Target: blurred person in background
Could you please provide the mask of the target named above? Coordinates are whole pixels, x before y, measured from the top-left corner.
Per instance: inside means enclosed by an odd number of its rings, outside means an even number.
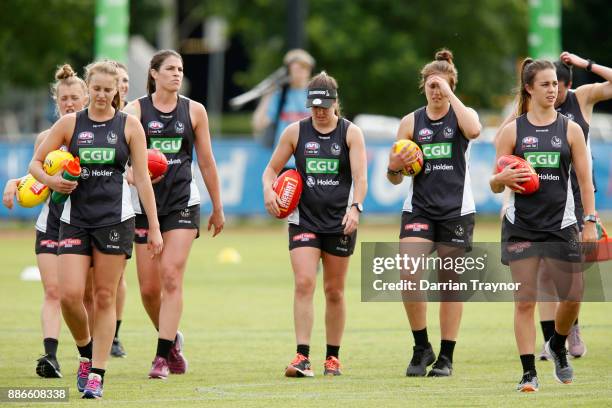
[[[58,258],[60,217],[64,204],[56,204],[49,198],[42,208],[36,223],[36,238],[35,251],[39,270],[44,292],[44,298],[41,313],[41,321],[43,336],[43,342],[45,353],[37,360],[36,373],[40,376],[46,378],[61,378],[62,376],[57,358],[58,339],[61,326],[61,318],[60,291],[58,277]],[[65,64],[57,70],[55,77],[56,81],[51,85],[51,93],[56,105],[56,110],[60,117],[70,113],[78,112],[84,108],[87,102],[87,87],[84,81],[78,77],[70,65]],[[3,197],[3,203],[7,208],[12,209],[17,191],[17,187],[21,179],[13,179],[8,181],[5,187]],[[38,148],[44,139],[48,136],[50,128],[39,134],[35,140],[34,151]],[[92,320],[91,289],[88,297],[88,318]]]
[[[290,258],[295,280],[293,312],[297,351],[296,356],[286,368],[285,375],[289,377],[314,377],[310,361],[310,343],[314,316],[313,299],[319,262],[322,261],[324,289],[326,301],[325,323],[327,344],[324,375],[336,376],[341,374],[339,352],[346,319],[346,309],[344,295],[345,282],[350,258],[354,251],[359,220],[367,190],[366,156],[364,137],[359,128],[341,116],[338,98],[338,84],[333,77],[321,72],[308,83],[306,107],[311,110],[311,117],[293,123],[283,131],[280,140],[262,176],[264,200],[267,211],[275,217],[279,214],[279,198],[272,188],[273,183],[289,159],[294,156],[297,170],[305,183],[298,206],[288,218],[289,228],[288,234]]]
[[[119,332],[121,325],[127,290],[127,284],[124,271],[121,276],[117,290],[116,313],[116,326],[115,333],[111,349],[111,356],[125,358],[127,354],[119,338]],[[120,109],[123,109],[127,103],[127,97],[129,89],[129,76],[127,68],[123,63],[115,62],[118,68],[119,74]],[[128,179],[132,185],[133,180]]]
[[[287,82],[282,84],[280,88],[263,96],[254,112],[252,120],[253,128],[256,134],[262,134],[262,143],[268,147],[274,147],[278,144],[281,134],[288,125],[310,116],[310,110],[306,108],[307,88],[315,62],[314,58],[307,52],[301,49],[292,49],[284,57],[283,62],[288,74]],[[293,167],[292,158],[288,167]]]

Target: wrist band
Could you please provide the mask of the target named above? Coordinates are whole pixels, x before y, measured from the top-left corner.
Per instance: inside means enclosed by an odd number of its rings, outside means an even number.
[[[588,63],[585,69],[587,70],[585,71],[591,72],[592,70],[592,66],[594,63],[594,61],[593,61],[589,59],[588,58]]]

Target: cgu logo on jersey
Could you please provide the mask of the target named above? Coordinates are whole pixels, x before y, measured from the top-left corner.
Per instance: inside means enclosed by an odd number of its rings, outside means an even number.
[[[79,148],[79,152],[80,162],[84,164],[110,164],[114,163],[115,157],[115,148],[97,148]]]
[[[339,166],[339,159],[326,159],[310,158],[306,158],[306,173],[313,174],[338,174]]]
[[[182,138],[151,138],[150,148],[161,150],[162,153],[177,153],[181,149],[182,143]]]
[[[148,133],[151,134],[159,134],[163,131],[164,127],[163,123],[162,123],[158,121],[149,121],[147,125]]]
[[[431,140],[433,135],[433,131],[431,129],[427,128],[422,128],[418,133],[418,140],[422,142],[432,141]]]
[[[524,155],[526,160],[535,168],[560,168],[560,152],[525,152]]]
[[[422,151],[425,159],[435,159],[452,158],[452,143],[434,143],[432,144],[422,145]]]

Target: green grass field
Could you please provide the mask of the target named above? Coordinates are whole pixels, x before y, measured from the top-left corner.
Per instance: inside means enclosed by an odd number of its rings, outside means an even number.
[[[191,365],[185,376],[172,376],[166,381],[147,380],[147,375],[156,347],[156,334],[141,305],[133,261],[128,264],[128,297],[120,334],[129,357],[110,360],[105,381],[105,396],[101,402],[81,402],[75,386],[77,351],[67,328],[63,325],[58,355],[65,378],[58,380],[42,380],[34,374],[35,361],[42,350],[39,316],[42,293],[41,283],[20,281],[19,276],[24,267],[35,263],[33,252],[34,232],[3,232],[1,236],[0,303],[0,386],[39,387],[70,386],[70,405],[101,404],[113,406],[156,407],[193,406],[269,407],[292,406],[360,407],[425,406],[612,406],[612,375],[610,369],[612,350],[612,304],[588,303],[583,306],[581,320],[588,351],[586,357],[573,361],[576,377],[574,385],[558,385],[552,377],[552,362],[537,362],[541,387],[537,394],[519,394],[513,389],[522,372],[515,345],[512,320],[513,306],[509,303],[473,303],[465,305],[463,322],[455,353],[454,374],[451,378],[408,378],[403,375],[411,355],[412,338],[402,306],[397,303],[360,303],[359,251],[353,256],[346,292],[348,319],[340,356],[344,367],[344,375],[336,378],[321,377],[325,349],[323,299],[320,282],[316,297],[316,315],[310,355],[317,375],[314,379],[290,379],[283,376],[284,368],[295,354],[292,315],[292,274],[289,265],[285,227],[279,225],[263,227],[230,227],[218,238],[203,237],[196,241],[190,257],[184,285],[185,302],[181,328],[186,337],[185,354]],[[360,241],[390,241],[397,238],[397,226],[366,226],[360,230]],[[478,222],[475,241],[499,240],[498,222]],[[428,331],[436,353],[439,347],[439,330],[436,304],[430,304]],[[240,264],[219,264],[217,254],[225,247],[237,248],[243,258]],[[537,352],[542,344],[538,328]],[[31,403],[36,408],[45,404]]]

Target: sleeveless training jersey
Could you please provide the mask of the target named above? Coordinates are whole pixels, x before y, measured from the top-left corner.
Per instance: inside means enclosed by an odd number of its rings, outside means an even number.
[[[587,154],[589,162],[589,167],[593,169],[591,150],[590,146],[589,131],[590,127],[588,122],[585,119],[583,115],[577,98],[573,90],[568,90],[565,101],[555,109],[556,110],[578,124],[581,128],[583,132],[587,146]],[[581,206],[581,199],[580,190],[576,175],[574,171],[571,171],[571,180],[576,204]],[[593,183],[595,187],[595,179],[593,173]]]
[[[343,232],[342,221],[348,208],[352,203],[352,177],[348,146],[346,141],[347,131],[352,122],[340,117],[336,129],[326,134],[321,134],[313,126],[311,117],[299,121],[299,135],[296,149],[294,153],[296,168],[302,178],[304,184],[300,201],[297,208],[288,218],[288,223],[302,226],[309,230],[318,233],[338,234]]]
[[[434,220],[442,220],[455,218],[476,212],[472,190],[468,164],[469,160],[470,142],[460,130],[454,110],[450,106],[448,113],[441,119],[433,121],[427,116],[426,107],[422,107],[414,112],[414,127],[412,140],[421,148],[424,158],[423,168],[419,174],[409,180],[409,191],[403,207],[403,211],[424,215]]]
[[[141,122],[145,130],[148,148],[154,148],[163,152],[168,161],[168,169],[163,179],[158,183],[153,185],[158,215],[166,215],[171,212],[184,209],[190,206],[200,204],[200,199],[198,190],[192,170],[192,158],[195,136],[189,113],[189,99],[179,95],[175,109],[168,113],[161,112],[153,106],[152,96],[148,95],[139,99],[141,114]],[[134,202],[135,211],[140,214],[144,213],[136,196]]]
[[[516,125],[517,129],[514,154],[527,160],[534,168],[538,174],[540,183],[539,189],[536,193],[526,196],[512,192],[506,216],[509,222],[525,229],[543,231],[557,231],[576,223],[574,202],[569,175],[571,164],[571,154],[567,136],[568,118],[559,114],[554,122],[546,126],[538,126],[532,125],[525,114],[516,118]]]
[[[68,150],[74,156],[80,158],[81,174],[77,187],[69,197],[65,204],[61,217],[62,221],[78,227],[100,227],[118,224],[134,216],[130,191],[124,175],[130,151],[125,138],[125,129],[127,114],[119,111],[110,120],[103,122],[92,121],[88,116],[88,108],[76,113],[76,121],[75,128]]]

